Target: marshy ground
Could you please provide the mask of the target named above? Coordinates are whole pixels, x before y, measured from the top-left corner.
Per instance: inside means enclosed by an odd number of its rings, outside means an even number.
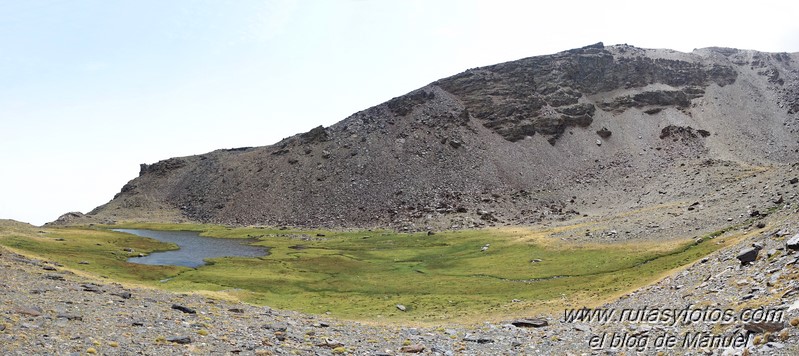
[[[207,225],[167,224],[120,224],[113,227],[200,231],[203,236],[226,238],[253,238],[270,249],[270,255],[256,258],[228,257],[209,259],[207,265],[196,268],[146,265],[127,262],[128,257],[171,249],[175,246],[125,233],[115,232],[104,226],[56,228],[4,228],[0,234],[0,244],[20,253],[58,262],[67,268],[100,276],[109,280],[183,292],[205,291],[219,297],[314,314],[328,313],[343,319],[395,322],[435,323],[441,321],[468,323],[506,318],[526,312],[548,312],[566,307],[597,305],[657,280],[673,271],[733,242],[735,238],[711,240],[710,235],[697,239],[681,239],[658,243],[653,241],[605,243],[573,242],[552,238],[552,234],[583,227],[565,225],[554,228],[500,228],[408,234],[385,231],[311,231],[255,227],[235,228]]]
[[[722,352],[724,347],[706,346],[702,338],[746,338],[746,346],[734,345],[733,353],[776,354],[795,349],[799,331],[788,322],[799,322],[799,309],[787,309],[799,287],[795,253],[784,247],[785,234],[797,228],[793,221],[796,213],[786,207],[738,222],[706,235],[660,241],[595,242],[575,235],[607,230],[617,219],[581,219],[554,226],[501,228],[409,234],[386,231],[326,231],[174,224],[120,224],[112,226],[40,228],[6,221],[0,223],[0,298],[0,349],[11,354],[58,353],[241,354],[393,354],[412,352],[447,355],[524,354],[577,354],[592,350],[650,351],[676,355],[688,352]],[[216,258],[200,268],[142,265],[127,262],[128,257],[176,248],[154,240],[110,230],[119,227],[162,230],[193,230],[212,237],[257,239],[257,244],[270,247],[270,255],[258,258]],[[780,311],[779,333],[748,333],[747,328],[772,327],[740,320],[724,323],[651,323],[632,321],[563,320],[566,311],[584,307],[619,310],[682,308]],[[754,262],[743,265],[735,258],[738,250],[757,242],[764,252]],[[612,346],[613,335],[635,335],[637,343],[629,347]],[[662,334],[687,343],[660,349],[653,342]],[[546,322],[543,327],[516,327],[509,322],[524,317]],[[674,207],[666,206],[624,214],[625,218],[638,214],[651,215]],[[609,343],[593,347],[589,342],[604,335]]]

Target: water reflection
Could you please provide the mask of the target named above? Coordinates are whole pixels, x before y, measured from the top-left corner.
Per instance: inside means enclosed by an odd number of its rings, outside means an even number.
[[[258,240],[252,239],[240,239],[212,238],[200,236],[198,232],[184,231],[162,231],[138,229],[114,229],[114,231],[133,234],[139,236],[151,238],[165,242],[177,244],[180,250],[156,252],[146,256],[129,258],[128,262],[153,265],[171,265],[191,267],[198,267],[205,264],[204,259],[218,257],[258,257],[268,255],[268,247],[247,245]]]

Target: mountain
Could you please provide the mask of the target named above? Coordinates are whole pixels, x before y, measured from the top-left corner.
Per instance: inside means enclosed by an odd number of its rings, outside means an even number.
[[[85,215],[73,214],[57,221],[187,221],[243,225],[351,227],[364,228],[379,227],[412,230],[543,223],[566,219],[602,216],[670,204],[701,204],[705,213],[675,222],[674,226],[712,228],[724,214],[737,214],[752,202],[727,196],[723,186],[760,173],[786,175],[799,157],[799,55],[724,48],[704,48],[689,53],[597,43],[586,47],[467,70],[357,113],[329,127],[319,127],[269,146],[220,150],[141,165],[140,175],[126,184],[112,200]],[[630,220],[630,235],[646,233]]]

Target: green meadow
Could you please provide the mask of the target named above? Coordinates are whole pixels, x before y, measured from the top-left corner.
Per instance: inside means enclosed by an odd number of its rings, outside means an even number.
[[[652,282],[730,243],[733,239],[708,236],[699,240],[605,244],[569,243],[547,237],[553,231],[522,228],[491,229],[408,234],[388,231],[310,231],[263,228],[233,228],[209,225],[147,224],[120,224],[112,227],[26,228],[0,226],[0,244],[20,253],[62,263],[65,268],[111,281],[183,292],[201,292],[213,297],[235,299],[249,303],[355,320],[394,321],[425,323],[445,321],[469,323],[502,319],[571,307],[593,306]],[[109,230],[123,228],[200,231],[205,236],[225,238],[257,238],[257,244],[270,247],[270,255],[258,258],[219,258],[208,260],[209,264],[195,269],[183,267],[142,265],[125,262],[130,256],[177,248],[173,245]],[[405,305],[406,311],[399,311],[397,304]]]

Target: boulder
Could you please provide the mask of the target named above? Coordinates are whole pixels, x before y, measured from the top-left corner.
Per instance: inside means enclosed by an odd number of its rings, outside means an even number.
[[[171,308],[189,314],[196,314],[196,312],[195,310],[188,307],[177,304],[173,304]]]
[[[178,337],[172,337],[167,339],[167,341],[174,343],[181,344],[187,344],[191,343],[191,338],[187,336],[182,336]]]
[[[547,320],[540,318],[526,318],[524,319],[520,319],[512,321],[511,324],[517,327],[530,327],[537,328],[547,326],[548,324]]]
[[[425,346],[420,344],[415,344],[413,345],[407,345],[400,348],[400,352],[405,353],[421,353],[425,350]]]
[[[81,286],[83,289],[83,291],[91,292],[96,293],[102,293],[102,291],[99,286],[91,283],[86,283],[88,284],[82,284]]]
[[[742,266],[755,261],[757,257],[758,253],[760,249],[754,247],[750,247],[742,250],[736,257],[741,263]]]
[[[799,234],[797,234],[792,237],[786,241],[786,247],[793,250],[799,250]]]

